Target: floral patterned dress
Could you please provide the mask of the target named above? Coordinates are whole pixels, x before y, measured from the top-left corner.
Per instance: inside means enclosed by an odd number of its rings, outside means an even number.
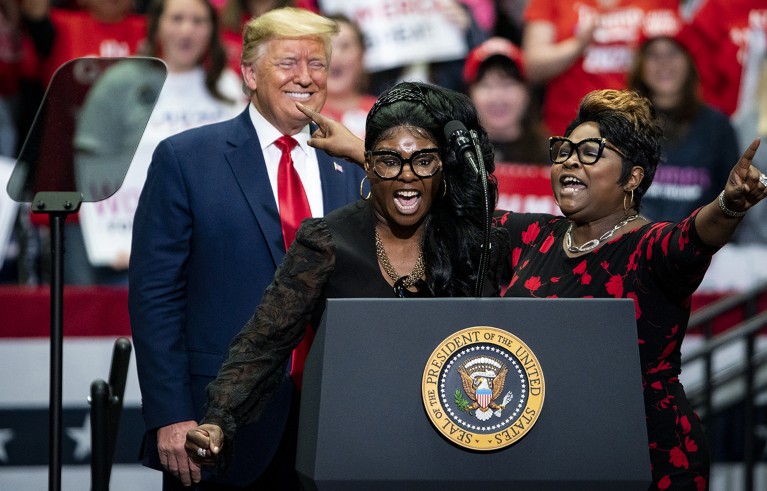
[[[679,223],[662,222],[650,223],[610,240],[591,252],[572,258],[567,256],[562,245],[569,222],[566,218],[549,215],[504,212],[497,215],[495,222],[509,231],[511,240],[510,279],[501,284],[504,296],[543,298],[628,298],[634,300],[653,482],[649,490],[707,490],[709,458],[704,432],[697,416],[690,406],[678,378],[681,366],[680,348],[689,321],[691,296],[703,278],[715,248],[705,245],[698,237],[693,224],[695,214]]]

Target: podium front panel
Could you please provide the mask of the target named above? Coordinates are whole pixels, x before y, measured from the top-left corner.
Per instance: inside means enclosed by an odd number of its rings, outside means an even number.
[[[301,405],[297,467],[306,489],[334,490],[417,489],[460,489],[488,485],[517,490],[645,490],[651,479],[637,336],[633,301],[621,299],[545,299],[481,298],[473,299],[330,299],[307,361]],[[473,326],[489,326],[505,330],[523,341],[536,356],[545,377],[545,399],[535,425],[519,440],[507,447],[490,451],[471,450],[452,443],[433,426],[422,403],[422,376],[432,351],[453,333]]]

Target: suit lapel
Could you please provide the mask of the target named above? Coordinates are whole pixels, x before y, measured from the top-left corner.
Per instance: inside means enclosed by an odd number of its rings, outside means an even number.
[[[347,195],[346,182],[349,177],[345,173],[343,167],[338,164],[336,159],[320,150],[316,150],[320,174],[323,199],[324,214],[325,214],[348,203],[350,198]]]
[[[263,154],[258,137],[253,127],[246,109],[239,117],[234,120],[235,128],[229,140],[232,148],[226,152],[226,158],[253,213],[262,231],[272,257],[276,267],[280,262],[285,254],[279,214],[269,179]]]
[[[234,127],[229,140],[232,148],[226,152],[226,158],[255,217],[268,244],[270,253],[276,265],[280,263],[285,253],[280,219],[278,210],[269,179],[263,154],[258,137],[253,127],[247,109],[233,121]],[[323,215],[348,203],[349,199],[346,182],[349,177],[345,174],[343,167],[338,164],[336,159],[317,149],[317,154],[323,199]]]

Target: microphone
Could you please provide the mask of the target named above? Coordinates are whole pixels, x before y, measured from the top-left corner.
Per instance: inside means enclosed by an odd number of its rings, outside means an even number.
[[[472,167],[475,173],[479,173],[479,168],[477,164],[477,160],[469,134],[467,129],[463,123],[457,120],[452,120],[447,123],[444,128],[444,134],[449,144],[456,152],[460,160]]]
[[[491,220],[492,216],[489,198],[488,182],[486,170],[480,156],[475,151],[474,146],[475,132],[470,133],[462,122],[457,120],[451,120],[444,126],[444,133],[448,143],[458,155],[461,161],[471,166],[480,179],[482,185],[484,212],[484,229],[475,287],[475,296],[482,296],[484,281],[487,271],[489,258],[490,242]],[[477,164],[482,161],[482,165]]]

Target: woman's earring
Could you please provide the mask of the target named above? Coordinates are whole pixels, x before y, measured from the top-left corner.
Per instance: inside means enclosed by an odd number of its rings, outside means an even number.
[[[363,195],[363,189],[365,180],[368,179],[368,175],[364,176],[360,183],[359,192],[360,197],[364,200],[368,200],[371,196],[371,191],[368,191],[367,195]]]
[[[444,185],[443,189],[442,198],[445,198],[447,194],[448,190],[448,182],[444,177],[442,181]]]
[[[631,189],[629,194],[627,191],[624,195],[623,205],[625,214],[628,215],[628,211],[633,207],[634,203],[634,189]],[[626,197],[630,197],[628,204],[626,202]]]

